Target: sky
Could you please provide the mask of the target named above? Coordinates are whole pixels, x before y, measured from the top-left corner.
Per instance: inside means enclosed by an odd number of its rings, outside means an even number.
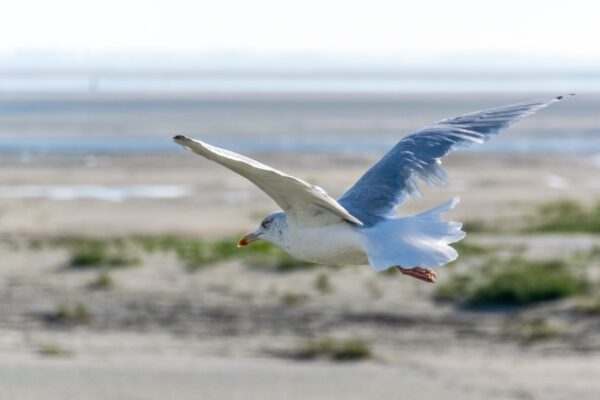
[[[505,0],[493,2],[473,0],[432,1],[346,0],[304,0],[300,1],[266,0],[220,0],[202,1],[166,0],[51,0],[11,0],[3,3],[0,15],[0,54],[18,54],[24,52],[66,52],[88,54],[140,52],[199,54],[215,52],[234,52],[263,55],[289,53],[347,57],[401,57],[412,59],[490,55],[590,62],[600,62],[600,23],[600,1]]]

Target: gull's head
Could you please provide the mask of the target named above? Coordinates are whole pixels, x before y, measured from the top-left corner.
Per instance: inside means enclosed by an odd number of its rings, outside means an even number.
[[[282,246],[284,231],[287,229],[286,214],[282,212],[277,212],[271,214],[264,218],[257,230],[242,237],[238,243],[238,247],[246,246],[258,240],[263,240]]]

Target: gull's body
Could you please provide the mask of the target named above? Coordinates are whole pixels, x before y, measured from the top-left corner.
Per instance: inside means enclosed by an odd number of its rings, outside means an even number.
[[[180,136],[174,138],[175,142],[201,155],[226,167],[250,180],[274,200],[284,210],[267,216],[258,229],[240,240],[241,247],[259,239],[275,243],[293,256],[303,260],[332,265],[349,264],[369,264],[376,272],[397,266],[403,273],[431,282],[435,280],[433,269],[456,259],[457,253],[449,244],[460,240],[465,236],[460,223],[442,221],[443,214],[455,206],[459,199],[455,198],[435,208],[413,216],[395,218],[396,208],[409,195],[418,195],[417,177],[433,185],[444,183],[446,175],[441,166],[441,158],[456,148],[484,142],[513,123],[563,98],[559,96],[486,110],[440,121],[405,137],[368,171],[337,202],[322,189],[239,154],[207,144],[201,141]]]
[[[368,258],[364,247],[362,230],[345,221],[341,221],[333,224],[317,226],[310,226],[294,225],[293,220],[284,219],[286,228],[282,230],[282,239],[278,244],[291,255],[302,260],[329,265],[359,265],[368,263]]]

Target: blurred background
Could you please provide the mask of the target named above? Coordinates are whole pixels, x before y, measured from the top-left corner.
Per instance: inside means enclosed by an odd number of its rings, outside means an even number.
[[[52,1],[21,0],[3,3],[0,24],[0,395],[1,399],[168,399],[300,399],[407,397],[414,399],[597,399],[600,394],[600,93],[600,32],[597,1],[509,1],[493,4],[471,1],[302,1]],[[490,107],[569,93],[577,94],[524,120],[485,145],[453,154],[444,161],[451,180],[442,188],[424,188],[424,198],[407,200],[399,212],[406,216],[460,195],[463,201],[448,217],[464,222],[468,237],[455,246],[462,257],[438,271],[439,282],[432,285],[393,273],[374,273],[366,266],[330,267],[302,263],[263,243],[237,250],[237,237],[254,229],[264,215],[278,208],[269,198],[241,177],[178,148],[170,138],[180,133],[244,153],[340,195],[405,134],[440,119]]]

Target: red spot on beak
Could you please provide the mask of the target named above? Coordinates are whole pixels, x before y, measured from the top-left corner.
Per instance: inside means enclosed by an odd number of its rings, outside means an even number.
[[[252,233],[249,234],[244,236],[240,239],[238,243],[238,247],[244,247],[258,240],[259,240],[259,238],[256,234]]]

